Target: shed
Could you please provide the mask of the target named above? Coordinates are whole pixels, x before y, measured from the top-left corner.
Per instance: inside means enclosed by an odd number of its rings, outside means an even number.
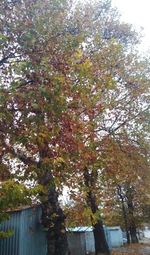
[[[94,236],[93,231],[93,229],[94,228],[85,226],[86,227],[82,227],[70,228],[68,232],[68,240],[69,248],[71,252],[71,254],[76,255],[83,255],[93,253],[95,252]],[[108,228],[104,226],[105,235],[110,249],[111,249],[111,243],[109,233],[110,232],[106,229]]]
[[[46,246],[47,248],[46,241],[46,234],[43,230],[42,232],[42,227],[40,223],[41,211],[40,207],[26,207],[10,212],[11,216],[8,220],[3,222],[0,226],[0,231],[8,231],[6,230],[11,229],[13,230],[13,234],[10,238],[0,239],[0,255],[46,255]]]
[[[71,253],[71,254],[76,255],[81,254],[79,255],[84,255],[90,253],[90,252],[94,252],[95,248],[94,247],[94,240],[93,231],[91,227],[76,227],[74,228],[70,228],[68,231],[68,241],[69,249]]]
[[[108,227],[109,237],[110,235],[110,240],[112,248],[119,247],[123,245],[123,234],[121,229],[120,226],[116,226],[114,227]]]

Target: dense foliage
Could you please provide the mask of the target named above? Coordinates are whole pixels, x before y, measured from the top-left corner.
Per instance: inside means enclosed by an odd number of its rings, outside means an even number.
[[[42,223],[47,230],[48,246],[48,255],[66,255],[68,251],[65,226],[65,216],[58,199],[66,186],[69,190],[71,197],[77,205],[82,203],[94,229],[96,253],[109,254],[109,250],[105,239],[101,214],[102,200],[106,185],[120,185],[125,188],[124,177],[129,176],[129,186],[136,177],[144,182],[142,169],[144,165],[145,174],[148,168],[147,160],[148,156],[147,142],[149,125],[148,121],[149,99],[149,59],[140,57],[134,48],[139,41],[139,36],[130,25],[120,22],[117,10],[112,8],[109,0],[94,3],[74,4],[68,0],[28,0],[14,1],[2,0],[0,4],[0,65],[1,69],[0,88],[0,178],[1,182],[5,181],[6,185],[15,180],[17,189],[22,188],[24,184],[31,188],[35,189],[34,195],[37,195],[42,207]],[[16,190],[15,196],[12,200],[13,207],[17,206],[20,199]],[[3,188],[5,196],[9,198],[9,192]],[[76,214],[80,213],[80,208],[77,206]],[[29,197],[33,197],[33,193]]]

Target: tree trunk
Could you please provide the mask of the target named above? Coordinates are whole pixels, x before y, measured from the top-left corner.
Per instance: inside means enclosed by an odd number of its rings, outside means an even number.
[[[127,215],[124,203],[124,200],[122,203],[123,219],[124,217],[125,227],[126,235],[127,239],[127,243],[130,244],[130,236],[129,232],[127,219]]]
[[[125,205],[125,199],[123,194],[122,193],[122,189],[120,185],[118,185],[117,189],[119,197],[120,197],[122,206],[122,212],[125,226],[125,230],[127,239],[127,243],[130,244],[130,236],[129,232],[128,225],[127,213]]]
[[[95,245],[95,254],[98,255],[109,255],[110,253],[109,248],[107,243],[103,226],[102,220],[99,218],[96,223],[92,216],[91,215],[91,220],[93,228],[94,237]],[[90,207],[93,214],[93,215],[97,214],[99,210],[98,207],[95,195],[92,188],[93,184],[96,180],[95,181],[94,177],[96,178],[97,177],[89,173],[87,169],[86,168],[84,174],[85,184],[88,190],[87,193],[87,203],[89,207]]]
[[[48,194],[46,194],[46,198],[42,204],[42,218],[41,216],[42,223],[44,227],[47,231],[47,255],[68,255],[69,253],[68,247],[67,236],[65,225],[65,216],[59,204],[58,199],[58,194],[55,187],[53,177],[50,171],[47,171],[47,172],[42,181],[42,185],[46,184],[45,185],[47,188],[47,181],[49,182],[48,189]]]
[[[129,229],[130,233],[131,241],[133,243],[138,243],[138,240],[136,230],[136,226],[133,224],[132,224]]]
[[[136,227],[134,215],[134,210],[133,199],[134,189],[132,188],[128,188],[127,193],[127,202],[128,208],[129,228],[131,240],[132,243],[138,243],[138,240],[136,232],[137,232]]]
[[[106,254],[110,254],[107,242],[105,236],[105,234],[102,221],[100,220],[98,220],[96,224],[93,225],[93,229],[95,244],[95,254],[98,255]]]

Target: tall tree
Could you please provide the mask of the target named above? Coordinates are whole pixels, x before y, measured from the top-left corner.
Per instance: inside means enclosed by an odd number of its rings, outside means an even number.
[[[99,204],[96,195],[96,190],[99,185],[98,177],[101,173],[101,153],[103,149],[103,142],[107,143],[107,137],[115,134],[119,136],[124,128],[131,132],[135,125],[135,120],[147,110],[147,87],[149,81],[147,60],[140,60],[136,53],[132,50],[132,45],[137,43],[138,37],[129,25],[120,23],[116,10],[112,9],[109,1],[102,1],[94,5],[90,4],[72,6],[70,1],[29,0],[17,1],[2,0],[1,25],[2,30],[1,67],[2,74],[1,78],[0,103],[1,113],[0,122],[1,142],[0,152],[2,165],[6,157],[19,161],[22,168],[16,170],[16,174],[19,179],[20,170],[22,170],[21,178],[39,183],[45,188],[40,194],[40,199],[42,203],[42,223],[47,228],[48,246],[48,255],[66,255],[68,251],[65,227],[65,216],[60,206],[58,198],[62,191],[64,185],[77,184],[77,175],[83,179],[87,205],[91,208],[91,219],[98,214]],[[94,228],[96,254],[109,254],[109,250],[105,239],[101,216],[95,221],[91,220]],[[75,177],[73,183],[71,177]]]
[[[67,11],[69,9],[68,2],[32,1],[3,1],[2,5],[4,13],[0,14],[3,19],[2,25],[3,31],[2,59],[1,106],[1,157],[2,165],[5,157],[20,161],[21,168],[16,173],[20,173],[21,169],[24,180],[34,181],[45,187],[40,193],[40,199],[42,203],[42,223],[47,230],[48,244],[48,254],[67,254],[68,252],[65,224],[65,216],[59,204],[58,198],[59,190],[61,190],[61,181],[64,177],[64,158],[67,151],[73,151],[74,145],[69,125],[71,118],[66,113],[66,109],[67,103],[66,99],[69,94],[66,73],[67,67],[66,58],[74,50],[68,48],[72,44],[70,33],[67,37],[65,30],[67,26],[66,22],[68,18]]]
[[[147,193],[149,189],[149,166],[146,150],[146,148],[140,147],[134,144],[130,143],[126,140],[124,145],[119,143],[113,142],[110,141],[108,150],[107,151],[107,159],[105,160],[106,166],[106,174],[107,178],[106,185],[106,191],[104,196],[104,200],[109,203],[106,207],[106,211],[112,204],[115,209],[115,211],[119,213],[121,206],[122,210],[122,218],[124,222],[124,227],[126,231],[128,243],[132,242],[138,242],[137,233],[137,227],[139,227],[142,221],[142,216],[144,222],[143,212],[142,214],[143,201],[147,201]],[[109,187],[111,188],[109,192]]]
[[[84,95],[84,102],[79,106],[83,108],[80,117],[84,129],[80,132],[79,155],[78,165],[75,168],[79,170],[79,176],[83,178],[83,181],[80,181],[81,187],[87,195],[87,204],[92,208],[96,200],[96,213],[94,209],[93,214],[98,214],[99,201],[96,198],[96,193],[100,184],[99,180],[102,175],[104,169],[103,164],[102,152],[105,151],[105,146],[110,143],[109,137],[116,137],[116,139],[121,140],[125,138],[125,133],[134,139],[135,130],[137,125],[140,125],[141,121],[148,110],[148,95],[149,77],[148,73],[149,65],[147,61],[148,60],[140,59],[137,53],[132,49],[131,44],[135,38],[130,35],[127,41],[127,45],[120,35],[119,30],[116,37],[113,34],[113,40],[107,40],[107,38],[96,38],[96,42],[91,39],[91,43],[85,52],[79,55],[80,61],[80,65],[81,71],[83,66],[83,55],[85,63],[85,56],[90,62],[91,67],[87,69],[86,79],[86,86],[83,93],[81,85],[79,89],[80,94]],[[109,253],[108,249],[96,248],[96,253]],[[97,55],[96,48],[98,42],[101,47]],[[83,73],[81,73],[80,80],[82,79]],[[90,72],[92,69],[92,74],[90,77]],[[87,94],[85,96],[85,90],[87,90]],[[88,201],[93,199],[92,203]],[[84,181],[85,187],[82,186]],[[94,55],[90,53],[94,51]],[[99,231],[102,228],[98,227]],[[101,248],[104,244],[104,243],[103,241]],[[95,76],[93,74],[93,68],[94,72]]]

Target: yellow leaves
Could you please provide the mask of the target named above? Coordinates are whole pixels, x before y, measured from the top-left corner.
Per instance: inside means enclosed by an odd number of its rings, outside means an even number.
[[[59,177],[62,176],[62,170],[64,173],[63,169],[64,171],[66,164],[65,160],[61,157],[58,157],[54,159],[53,162],[53,167],[55,171],[55,184],[60,187],[62,179]]]
[[[54,165],[57,166],[55,165],[65,164],[65,160],[61,157],[58,157],[54,159]]]
[[[82,50],[78,49],[75,53],[74,56],[74,60],[78,61],[81,60],[82,56],[83,58],[83,54]]]
[[[53,76],[53,82],[56,82],[61,84],[65,83],[65,77],[63,75],[59,74],[60,75],[56,74],[58,75]]]
[[[46,157],[43,159],[43,163],[42,165],[43,169],[45,166],[46,168],[49,167],[52,169],[53,169],[57,170],[61,168],[63,169],[64,165],[66,164],[65,160],[61,157],[52,158],[48,157]]]
[[[36,139],[40,145],[44,145],[45,142],[51,139],[52,133],[50,132],[49,131],[46,126],[42,126],[41,124],[40,128],[40,132],[38,134]]]
[[[84,62],[79,65],[80,71],[80,75],[83,76],[88,76],[89,78],[90,74],[89,72],[91,71],[92,64],[90,60],[88,59],[87,58]]]
[[[92,64],[92,62],[88,59],[86,59],[83,64],[84,69],[88,69],[91,68]]]
[[[45,133],[41,133],[40,131],[39,136],[39,137],[44,138],[48,137],[47,136],[47,134]]]
[[[79,73],[80,77],[85,77],[83,78],[88,77],[90,76],[90,74],[89,72],[91,72],[91,70],[92,65],[91,61],[88,59],[84,59],[82,60],[78,63],[76,65],[76,69]]]
[[[42,146],[44,144],[45,138],[42,133],[42,136],[38,136],[38,138],[36,139],[38,142],[38,144]]]
[[[83,210],[83,216],[85,219],[91,217],[92,213],[91,208],[87,207],[86,206]]]
[[[84,77],[82,78],[90,77],[90,74],[92,70],[91,67],[92,69],[92,63],[89,57],[86,56],[81,49],[78,49],[72,57],[71,59],[71,63],[72,67],[80,78]]]

